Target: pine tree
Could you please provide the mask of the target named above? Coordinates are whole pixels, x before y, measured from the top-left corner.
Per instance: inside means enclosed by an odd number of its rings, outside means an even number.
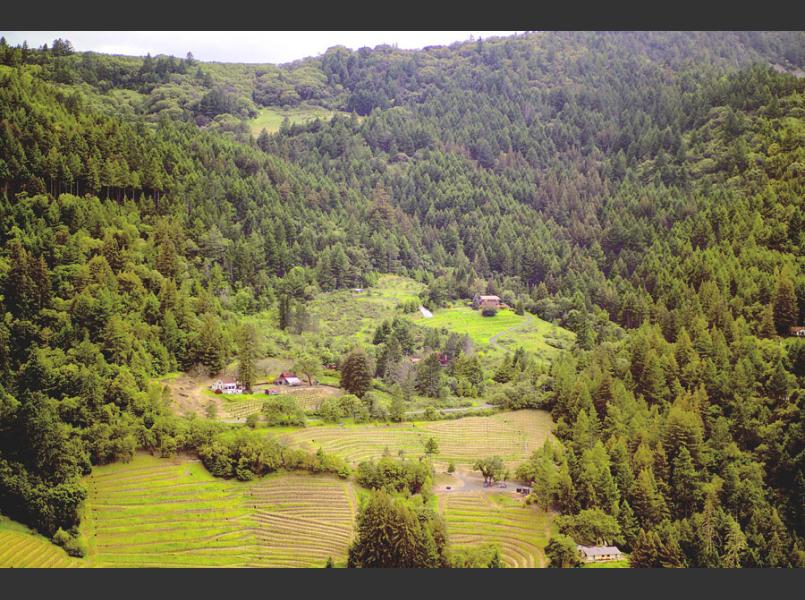
[[[655,568],[659,566],[659,556],[661,543],[657,534],[652,530],[646,531],[641,528],[634,545],[630,558],[630,566],[633,568]]]
[[[761,314],[761,319],[758,331],[758,335],[763,338],[769,339],[774,338],[777,332],[774,317],[774,312],[771,304],[765,306]]]
[[[372,371],[369,357],[362,348],[356,347],[347,356],[343,362],[341,370],[341,387],[350,393],[361,398],[371,389],[372,381]]]
[[[782,336],[787,335],[790,327],[797,325],[798,311],[797,297],[793,282],[788,276],[781,274],[778,279],[773,301],[773,309],[774,325],[778,334]]]
[[[631,551],[637,539],[639,532],[639,525],[632,509],[627,500],[623,499],[620,506],[617,517],[625,543],[624,550]]]
[[[438,353],[432,353],[427,357],[416,365],[415,387],[418,393],[425,396],[433,398],[438,398],[441,387],[441,366]]]
[[[678,519],[685,518],[695,512],[701,499],[700,484],[700,478],[687,447],[683,446],[674,460],[672,466],[672,472],[670,490],[670,495],[674,508],[674,517]]]
[[[238,343],[238,379],[247,392],[251,393],[256,376],[257,332],[255,326],[250,323],[246,323],[240,329]]]

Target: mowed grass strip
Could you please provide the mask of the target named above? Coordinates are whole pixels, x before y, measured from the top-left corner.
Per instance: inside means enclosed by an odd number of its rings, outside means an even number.
[[[70,556],[60,547],[54,544],[50,540],[22,525],[0,515],[0,568],[73,568],[85,566],[85,561]]]
[[[364,460],[381,457],[387,449],[392,456],[397,456],[401,450],[409,457],[423,455],[425,442],[431,437],[435,438],[439,446],[439,451],[434,460],[439,463],[471,464],[479,458],[498,455],[512,468],[527,458],[550,434],[552,422],[549,412],[538,410],[522,410],[481,417],[468,417],[447,421],[382,424],[323,425],[284,431],[279,438],[290,445],[314,451],[320,447],[326,452],[335,454],[354,464]]]
[[[278,473],[253,482],[230,481],[214,478],[196,459],[184,458],[163,459],[140,453],[129,464],[119,463],[98,467],[87,479],[89,494],[82,527],[90,545],[89,560],[93,566],[108,567],[240,567],[251,566],[274,567],[322,567],[329,556],[344,562],[354,523],[355,503],[351,484],[331,476],[296,473]]]
[[[552,516],[507,494],[483,492],[465,492],[455,491],[440,495],[440,508],[444,516],[450,541],[453,546],[466,546],[493,543],[499,546],[503,562],[510,567],[533,568],[546,566],[544,548],[551,534]]]

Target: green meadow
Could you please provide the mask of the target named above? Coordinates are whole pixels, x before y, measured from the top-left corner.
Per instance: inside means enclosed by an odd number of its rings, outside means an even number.
[[[485,317],[480,311],[467,306],[455,306],[434,311],[432,318],[414,317],[416,323],[423,326],[446,330],[468,335],[474,343],[479,351],[491,355],[498,355],[507,351],[513,351],[520,347],[527,351],[532,352],[539,358],[549,359],[561,349],[571,346],[575,336],[572,332],[543,320],[531,314],[518,315],[514,311],[507,309],[500,310],[495,316]]]
[[[317,118],[328,121],[333,117],[334,111],[315,106],[306,107],[302,106],[286,109],[275,107],[265,107],[260,109],[258,115],[248,122],[253,135],[258,136],[264,128],[269,134],[278,131],[284,119],[287,118],[291,124],[302,124],[316,119]]]

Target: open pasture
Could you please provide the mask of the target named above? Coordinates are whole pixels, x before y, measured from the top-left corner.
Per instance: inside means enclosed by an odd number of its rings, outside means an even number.
[[[269,133],[274,133],[278,131],[284,119],[288,118],[290,124],[303,124],[315,120],[317,117],[323,121],[329,121],[335,112],[318,106],[311,106],[309,107],[301,106],[286,109],[275,107],[264,107],[260,109],[257,116],[249,121],[250,130],[254,136],[258,136],[264,128]]]
[[[502,561],[509,567],[531,568],[548,566],[544,554],[544,548],[550,538],[552,518],[550,514],[524,504],[523,499],[515,498],[508,493],[464,492],[453,491],[439,494],[439,508],[444,516],[451,545],[456,546],[477,545],[491,543],[497,544],[500,549]]]
[[[519,315],[508,309],[500,310],[495,316],[484,317],[479,310],[459,305],[435,311],[432,318],[425,318],[417,315],[413,318],[418,325],[435,328],[468,335],[480,352],[492,354],[515,350],[520,347],[543,358],[549,358],[561,348],[569,347],[575,338],[573,333],[530,314]]]
[[[340,338],[347,343],[369,343],[376,327],[384,320],[392,318],[399,314],[396,309],[402,303],[411,300],[418,301],[418,293],[425,286],[409,278],[388,274],[379,276],[376,285],[361,292],[354,292],[350,290],[341,290],[320,294],[309,305],[311,313],[316,318],[321,332],[326,336]]]
[[[539,410],[523,410],[482,417],[466,417],[461,419],[429,422],[382,423],[326,425],[283,430],[279,438],[291,445],[314,451],[319,447],[330,453],[337,454],[353,464],[372,458],[380,458],[386,450],[394,457],[402,450],[409,457],[418,456],[424,453],[424,443],[433,436],[439,444],[439,451],[433,461],[440,464],[453,460],[456,464],[472,464],[476,459],[499,454],[510,467],[514,467],[528,457],[550,434],[552,423],[549,413]]]

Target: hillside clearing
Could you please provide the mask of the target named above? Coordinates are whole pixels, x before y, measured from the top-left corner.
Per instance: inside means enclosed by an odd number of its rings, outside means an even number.
[[[414,317],[414,321],[419,325],[468,335],[480,353],[490,355],[498,355],[507,351],[514,351],[518,346],[545,360],[552,358],[560,349],[569,347],[575,337],[573,333],[530,314],[519,315],[508,309],[500,310],[495,316],[485,317],[479,311],[467,306],[455,306],[434,311],[432,318]]]
[[[248,122],[251,131],[254,136],[258,136],[264,128],[269,133],[274,133],[278,131],[284,119],[287,118],[290,124],[303,124],[314,120],[318,118],[324,121],[329,121],[336,112],[321,107],[313,106],[307,107],[301,106],[299,107],[289,108],[285,109],[277,107],[264,107],[260,109],[257,116]]]

